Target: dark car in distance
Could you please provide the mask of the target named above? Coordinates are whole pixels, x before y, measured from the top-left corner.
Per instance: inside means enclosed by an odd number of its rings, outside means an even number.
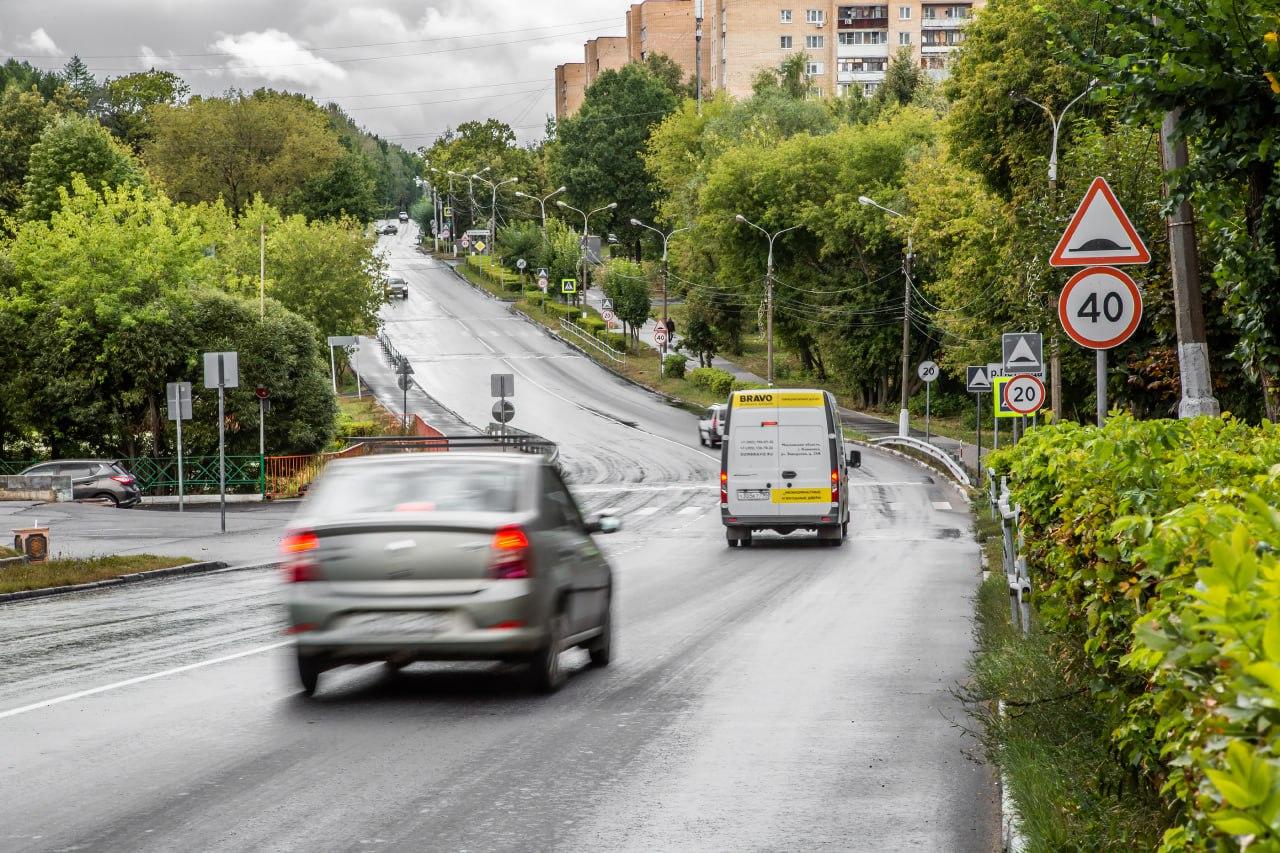
[[[82,459],[78,460],[55,460],[34,465],[21,472],[22,476],[71,476],[74,500],[95,499],[106,500],[118,507],[130,507],[140,502],[142,496],[135,477],[126,470],[117,460],[105,460]]]
[[[389,277],[386,282],[385,291],[388,299],[394,298],[407,299],[409,295],[408,285],[406,279],[399,277]]]

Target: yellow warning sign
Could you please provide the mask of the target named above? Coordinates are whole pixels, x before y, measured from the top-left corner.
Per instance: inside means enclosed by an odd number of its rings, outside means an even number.
[[[788,408],[811,407],[822,407],[826,402],[822,391],[793,391],[759,390],[757,391],[743,391],[735,392],[733,404],[737,408],[770,408],[779,407]]]
[[[789,488],[777,489],[771,489],[771,502],[777,504],[806,504],[831,503],[831,488]]]

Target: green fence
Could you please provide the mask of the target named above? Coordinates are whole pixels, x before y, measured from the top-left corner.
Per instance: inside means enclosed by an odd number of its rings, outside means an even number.
[[[136,457],[118,459],[119,463],[137,478],[139,487],[146,495],[178,494],[178,466],[176,457]],[[228,491],[265,493],[265,468],[262,457],[228,455],[226,459],[226,483]],[[188,494],[218,490],[219,457],[213,455],[187,457],[183,458],[183,473],[184,489]],[[0,475],[14,475],[42,460],[11,461],[0,460]]]

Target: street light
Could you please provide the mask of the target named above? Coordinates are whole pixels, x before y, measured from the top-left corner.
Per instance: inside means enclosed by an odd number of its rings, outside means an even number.
[[[768,241],[768,252],[766,268],[766,290],[767,324],[766,337],[767,341],[767,382],[771,387],[774,381],[773,360],[773,283],[773,248],[775,239],[782,234],[798,229],[799,225],[785,228],[771,234],[764,228],[748,220],[743,215],[739,214],[734,217],[739,222],[748,225],[765,235]]]
[[[631,225],[649,230],[657,234],[662,238],[663,248],[662,260],[663,290],[663,307],[662,320],[665,328],[668,317],[668,244],[671,237],[680,232],[691,230],[693,226],[682,227],[666,233],[656,228],[646,224],[635,218],[630,219]],[[665,356],[667,349],[667,343],[665,339],[661,350]]]
[[[911,274],[913,258],[913,247],[912,236],[909,229],[907,252],[903,268],[904,276],[904,309],[902,342],[899,435],[905,437],[909,436],[909,421],[908,398],[910,322],[911,286]],[[909,217],[884,206],[865,196],[859,196],[860,204],[874,207],[888,214],[905,220]]]
[[[617,209],[617,202],[612,202],[599,208],[586,212],[572,206],[561,200],[557,200],[557,205],[564,209],[572,211],[582,216],[584,221],[581,249],[582,276],[583,290],[587,290],[587,262],[586,255],[588,231],[588,224],[590,216],[608,210]]]
[[[1048,167],[1048,179],[1052,189],[1056,189],[1059,133],[1062,122],[1066,114],[1073,106],[1087,95],[1097,84],[1099,80],[1093,79],[1084,91],[1068,102],[1057,116],[1046,106],[1016,92],[1010,92],[1010,96],[1016,100],[1022,100],[1039,108],[1045,113],[1051,124],[1052,130],[1052,139],[1051,152]]]
[[[491,200],[489,237],[488,254],[492,257],[494,247],[496,243],[496,200],[498,187],[519,181],[515,177],[495,182],[482,178],[478,172],[477,174],[470,176],[490,186],[492,191]],[[484,171],[489,171],[487,166]]]
[[[542,224],[544,239],[546,239],[545,231],[546,229],[546,210],[545,206],[546,202],[556,195],[566,191],[567,187],[562,185],[551,193],[541,198],[518,191],[514,194],[518,197],[526,198],[537,201],[540,204]]]

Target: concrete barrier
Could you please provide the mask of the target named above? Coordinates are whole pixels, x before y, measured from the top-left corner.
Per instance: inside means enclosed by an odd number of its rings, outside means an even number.
[[[71,477],[64,475],[9,475],[0,477],[0,501],[35,501],[48,502],[71,501],[73,497]]]

